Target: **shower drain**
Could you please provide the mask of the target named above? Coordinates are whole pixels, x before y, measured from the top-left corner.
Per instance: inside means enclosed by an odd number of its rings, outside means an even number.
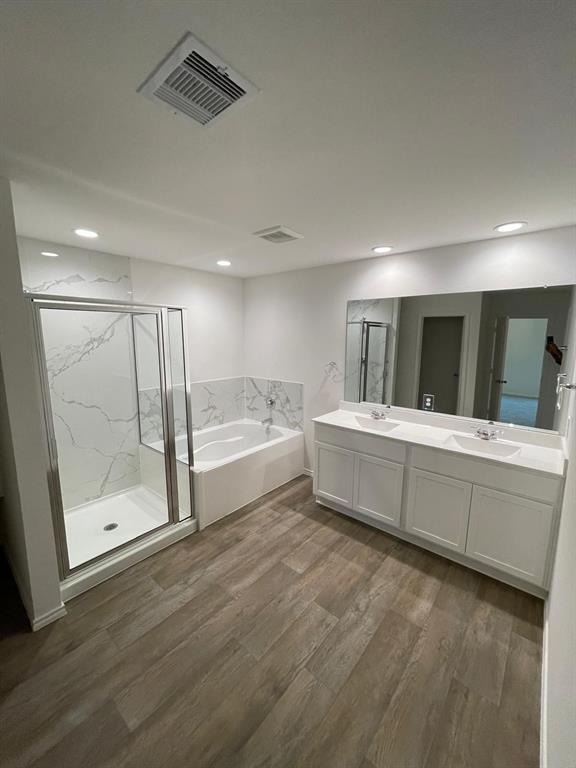
[[[118,524],[116,523],[108,523],[110,524],[106,524],[103,528],[104,531],[110,531],[115,530],[118,526]]]

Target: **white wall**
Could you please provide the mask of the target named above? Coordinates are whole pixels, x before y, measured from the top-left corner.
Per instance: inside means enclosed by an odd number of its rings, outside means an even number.
[[[304,410],[308,468],[312,454],[312,431],[311,418],[336,408],[343,394],[346,315],[346,301],[354,299],[521,288],[548,285],[563,285],[576,283],[575,226],[558,229],[341,264],[248,279],[244,286],[245,316],[245,369],[263,376],[304,382]]]
[[[576,763],[576,391],[564,396],[562,425],[566,426],[569,461],[553,577],[546,609],[546,622],[544,655],[543,728],[543,768],[573,768]],[[569,381],[576,382],[576,312],[572,312],[569,333],[566,342],[569,347],[565,369],[569,374]]]
[[[172,304],[188,308],[188,324],[190,372],[193,381],[244,375],[243,346],[243,283],[241,279],[135,259],[131,259],[132,288],[134,301],[161,304]]]
[[[41,411],[38,399],[34,366],[32,332],[22,287],[9,181],[0,178],[0,253],[2,261],[2,278],[0,282],[0,355],[2,374],[0,385],[0,464],[3,477],[4,497],[1,510],[2,538],[22,599],[31,622],[42,622],[62,610],[55,546],[46,473]]]

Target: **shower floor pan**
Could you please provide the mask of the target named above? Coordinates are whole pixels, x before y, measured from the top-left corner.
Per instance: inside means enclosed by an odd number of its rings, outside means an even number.
[[[151,531],[168,522],[168,514],[165,500],[143,486],[137,486],[122,493],[106,497],[75,508],[64,515],[70,567],[74,568]]]

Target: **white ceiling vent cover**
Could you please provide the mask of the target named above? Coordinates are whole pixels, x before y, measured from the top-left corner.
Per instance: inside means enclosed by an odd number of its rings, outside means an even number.
[[[138,91],[152,100],[161,102],[173,111],[191,118],[203,125],[213,121],[224,112],[237,105],[243,104],[259,91],[254,85],[232,69],[213,52],[189,32],[182,39],[140,87]]]
[[[280,244],[294,241],[295,240],[303,238],[304,236],[282,225],[272,227],[252,233],[256,236],[273,243]]]

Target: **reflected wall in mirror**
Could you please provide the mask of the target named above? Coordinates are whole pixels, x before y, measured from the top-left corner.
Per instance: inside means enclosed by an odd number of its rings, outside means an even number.
[[[573,308],[575,291],[573,286],[348,301],[347,313],[345,399],[354,402],[388,403],[393,405],[490,420],[530,427],[553,429],[556,425],[556,376],[562,372],[568,317]]]

